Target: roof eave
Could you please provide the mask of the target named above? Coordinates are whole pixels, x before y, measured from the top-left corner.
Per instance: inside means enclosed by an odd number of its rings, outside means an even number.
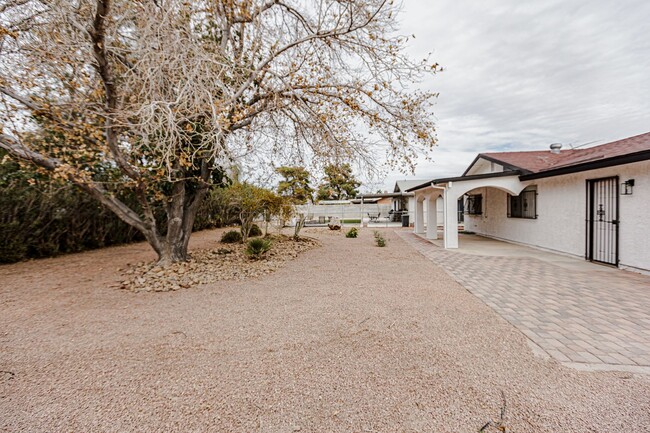
[[[374,199],[375,198],[391,198],[400,197],[404,195],[405,193],[398,192],[398,193],[392,192],[394,193],[385,193],[377,194],[379,193],[369,194],[360,194],[356,196],[357,199],[364,198]]]
[[[522,172],[521,170],[512,170],[510,171],[499,172],[480,174],[455,177],[435,179],[431,182],[434,184],[441,184],[451,182],[456,182],[472,180],[493,178],[498,177],[517,176],[521,176]]]
[[[435,185],[442,184],[452,181],[466,181],[471,180],[493,178],[498,177],[517,176],[521,176],[522,172],[521,170],[511,170],[513,171],[499,172],[489,173],[473,175],[444,178],[434,179],[410,189],[407,191],[414,191],[428,187],[435,187]]]
[[[544,178],[586,171],[620,165],[648,160],[650,159],[650,150],[645,150],[643,151],[637,152],[584,163],[566,166],[554,169],[551,169],[535,173],[525,174],[520,176],[520,180],[524,181]]]
[[[429,181],[411,188],[407,189],[406,192],[411,192],[427,187],[431,186],[433,182],[433,180],[429,180]]]

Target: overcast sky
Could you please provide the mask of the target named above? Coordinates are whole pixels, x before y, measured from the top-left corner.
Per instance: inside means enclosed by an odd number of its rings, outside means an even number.
[[[433,155],[434,163],[422,161],[416,171],[416,178],[430,178],[461,174],[478,152],[546,149],[550,143],[561,142],[565,148],[591,142],[590,146],[650,131],[650,0],[534,0],[404,0],[403,11],[400,17],[401,33],[417,35],[410,48],[411,54],[420,58],[433,51],[432,59],[446,69],[421,86],[440,93],[435,112],[439,145]],[[389,173],[383,187],[391,191],[395,181],[406,177],[398,173]]]

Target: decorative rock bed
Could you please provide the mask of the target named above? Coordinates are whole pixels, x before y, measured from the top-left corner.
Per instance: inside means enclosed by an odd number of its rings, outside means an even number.
[[[297,257],[300,253],[321,245],[317,240],[310,238],[300,238],[296,240],[290,237],[282,235],[270,237],[272,241],[272,248],[265,253],[261,260],[252,260],[245,254],[246,244],[220,244],[218,248],[207,250],[203,249],[192,251],[190,260],[163,267],[158,266],[154,263],[139,263],[122,269],[126,277],[120,284],[119,288],[139,292],[157,292],[172,291],[225,280],[241,280],[270,273],[282,267],[288,261]]]

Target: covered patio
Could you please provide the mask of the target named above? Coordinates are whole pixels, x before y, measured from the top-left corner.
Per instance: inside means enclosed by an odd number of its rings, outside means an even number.
[[[472,256],[508,257],[529,258],[542,261],[546,263],[566,269],[588,272],[594,272],[604,277],[609,276],[613,277],[620,275],[620,271],[615,268],[594,263],[566,254],[539,249],[520,244],[483,236],[478,234],[458,232],[458,248],[457,252]],[[443,230],[438,229],[438,239],[427,239],[426,234],[417,235],[439,248],[444,248]],[[650,276],[648,276],[648,283],[650,286]]]
[[[466,194],[478,189],[497,189],[516,196],[527,187],[529,182],[522,182],[519,178],[519,172],[506,172],[472,175],[450,178],[437,179],[417,186],[408,191],[415,193],[415,201],[416,205],[415,212],[414,233],[422,235],[431,240],[439,239],[438,227],[442,224],[442,245],[447,249],[455,249],[459,247],[459,234],[458,201]],[[476,202],[466,209],[467,213],[481,212],[482,202]],[[443,206],[443,221],[438,221],[438,206],[441,201]]]

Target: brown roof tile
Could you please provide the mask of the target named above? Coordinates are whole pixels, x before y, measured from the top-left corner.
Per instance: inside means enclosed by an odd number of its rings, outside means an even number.
[[[483,156],[533,173],[537,173],[548,170],[563,167],[640,152],[645,151],[650,151],[650,132],[632,137],[584,149],[573,149],[563,150],[558,154],[551,153],[550,150],[542,151],[502,152],[483,153],[478,156]]]

